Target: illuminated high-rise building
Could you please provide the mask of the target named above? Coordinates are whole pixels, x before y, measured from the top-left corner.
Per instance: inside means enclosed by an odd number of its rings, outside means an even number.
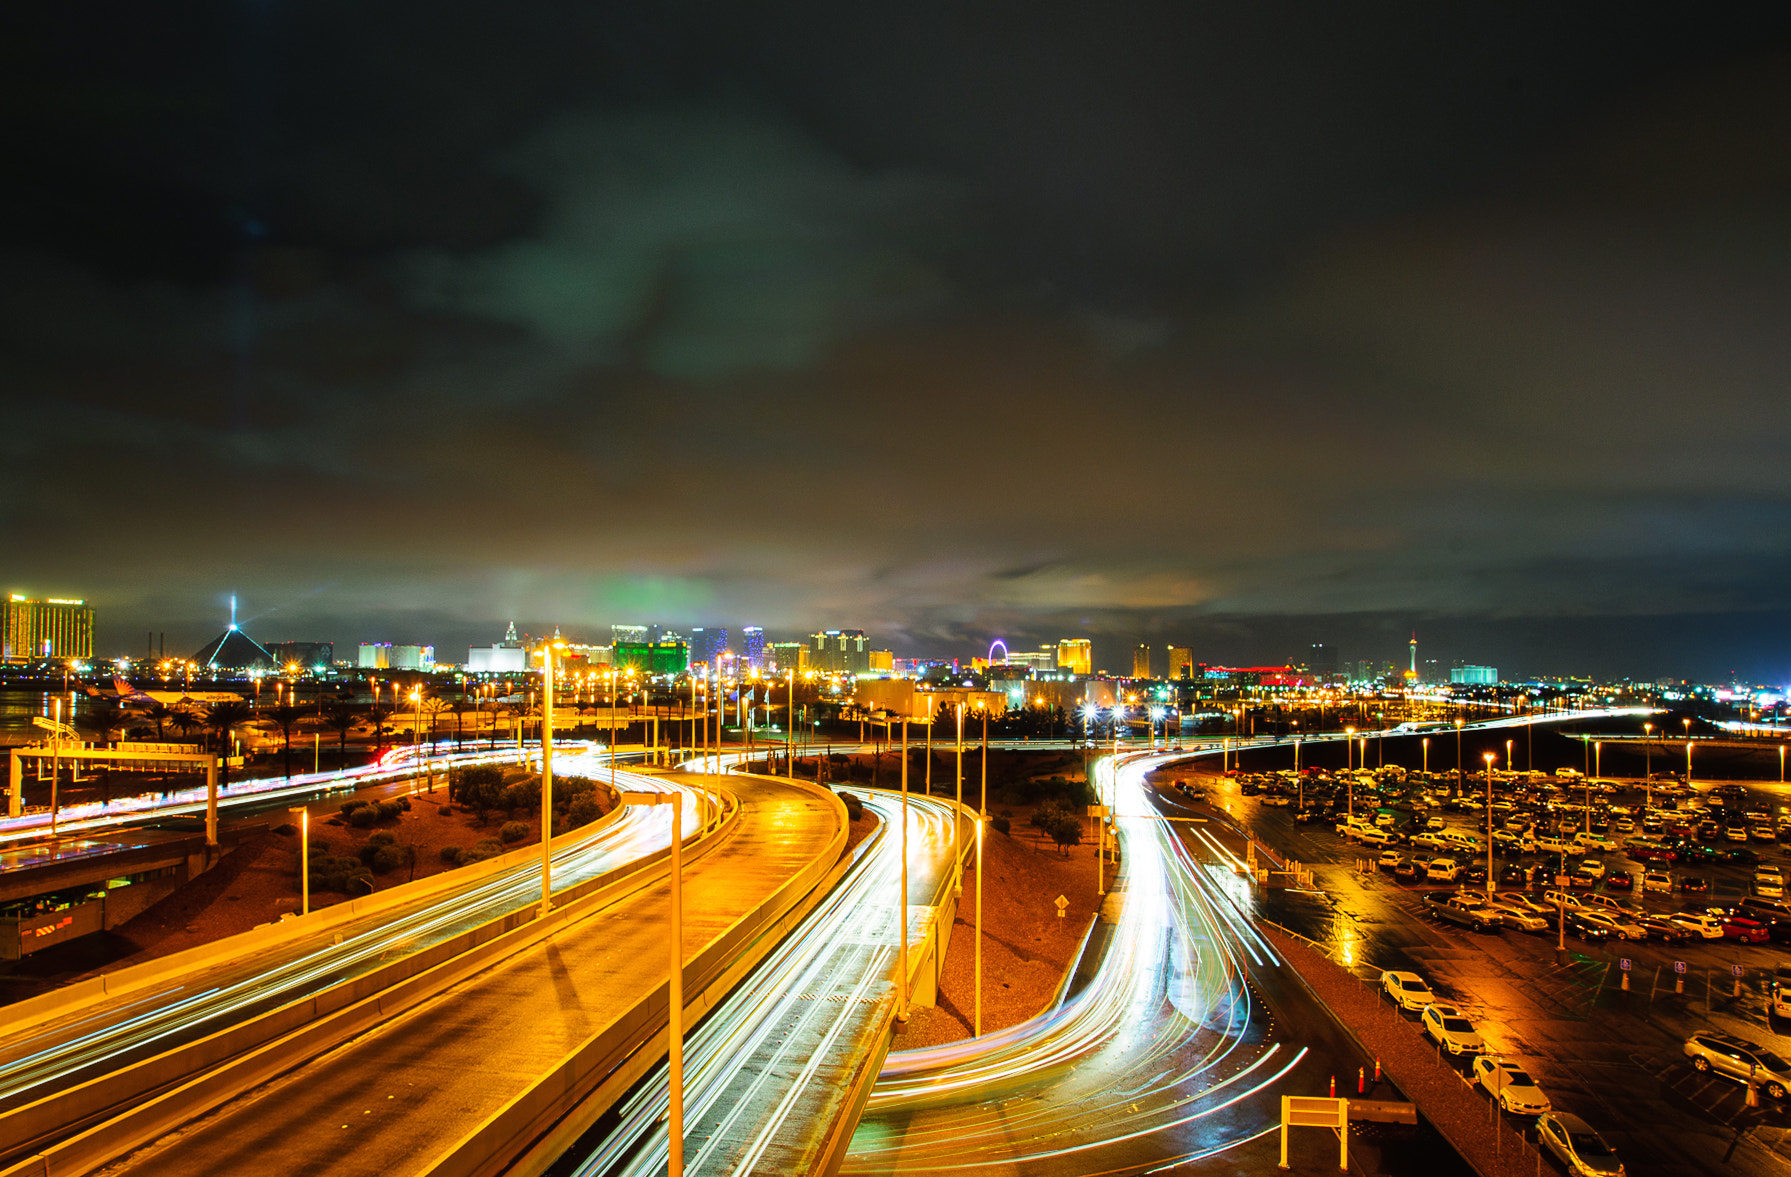
[[[1132,677],[1136,679],[1149,679],[1151,675],[1151,663],[1149,646],[1141,643],[1135,650],[1134,655]]]
[[[763,628],[756,626],[745,626],[742,630],[742,656],[745,668],[750,671],[763,671],[765,667],[765,645]]]
[[[1085,676],[1092,673],[1091,643],[1088,639],[1061,639],[1058,644],[1057,666],[1072,673]]]
[[[691,632],[689,640],[692,661],[713,666],[718,665],[721,655],[728,650],[728,630],[724,627],[694,627]]]
[[[93,651],[93,609],[78,599],[59,599],[33,600],[15,594],[0,603],[0,655],[8,662],[25,662],[35,659],[91,659]]]
[[[1193,678],[1195,664],[1191,648],[1170,646],[1168,650],[1169,665],[1166,671],[1166,678],[1173,680],[1188,680]]]
[[[620,643],[645,644],[649,641],[648,627],[643,625],[612,625],[612,646]]]
[[[810,647],[804,642],[781,642],[772,644],[770,648],[771,671],[777,674],[786,674],[793,671],[799,675],[805,672],[809,668]]]
[[[827,630],[812,635],[810,642],[811,651],[809,661],[813,668],[828,673],[862,674],[869,672],[869,650],[864,632],[860,630]]]

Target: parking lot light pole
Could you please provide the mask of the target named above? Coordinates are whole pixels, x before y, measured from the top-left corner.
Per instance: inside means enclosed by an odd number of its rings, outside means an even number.
[[[1689,739],[1686,744],[1686,785],[1689,790],[1692,785],[1692,756],[1693,744]]]
[[[1486,849],[1486,862],[1487,870],[1485,884],[1485,889],[1489,899],[1495,891],[1495,884],[1492,863],[1493,858],[1492,847],[1492,767],[1496,758],[1494,753],[1484,753],[1486,768],[1486,804],[1485,835],[1487,840]]]
[[[1455,790],[1458,796],[1464,789],[1462,739],[1462,731],[1464,724],[1464,719],[1458,716],[1455,722],[1457,730],[1458,756],[1458,764]]]
[[[1422,748],[1422,764],[1424,773],[1428,778],[1428,751],[1429,737],[1424,737],[1421,742]]]

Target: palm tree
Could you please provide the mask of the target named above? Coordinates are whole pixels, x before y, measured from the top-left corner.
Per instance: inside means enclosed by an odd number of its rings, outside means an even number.
[[[184,736],[190,736],[194,732],[202,729],[205,725],[204,719],[190,708],[176,707],[168,718],[168,722],[179,732]]]
[[[368,709],[367,718],[375,727],[376,746],[375,755],[376,759],[384,753],[385,749],[384,743],[385,721],[393,712],[392,708],[381,705],[374,705]]]
[[[358,721],[358,716],[352,707],[345,703],[339,703],[332,706],[325,711],[322,721],[323,727],[337,733],[339,737],[339,758],[342,765],[346,766],[346,737]]]
[[[463,740],[463,718],[468,714],[478,714],[479,710],[477,703],[470,701],[463,697],[451,706],[456,721],[455,746],[457,751],[461,748]]]
[[[162,741],[164,737],[166,723],[170,721],[175,714],[175,710],[168,705],[159,701],[152,701],[144,710],[145,716],[156,724],[157,740]]]
[[[221,758],[219,780],[220,789],[227,781],[231,737],[235,728],[254,719],[254,711],[246,702],[216,702],[205,711],[204,724],[216,738],[220,747]]]
[[[305,709],[290,703],[284,703],[265,710],[264,714],[278,725],[284,736],[284,755],[285,777],[291,778],[291,738],[293,729],[303,716],[307,713]]]
[[[104,743],[110,740],[112,731],[125,723],[125,715],[120,705],[108,699],[94,701],[85,710],[85,724],[98,735],[100,742]]]

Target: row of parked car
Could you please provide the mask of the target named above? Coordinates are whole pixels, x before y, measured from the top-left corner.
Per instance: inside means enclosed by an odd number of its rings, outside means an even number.
[[[1521,1063],[1490,1053],[1474,1022],[1459,1007],[1440,1001],[1420,975],[1409,971],[1388,970],[1381,973],[1381,988],[1402,1009],[1417,1013],[1424,1034],[1453,1056],[1472,1056],[1469,1067],[1472,1080],[1509,1114],[1535,1117],[1539,1143],[1558,1158],[1574,1177],[1625,1177],[1627,1171],[1614,1149],[1582,1118],[1556,1108]]]

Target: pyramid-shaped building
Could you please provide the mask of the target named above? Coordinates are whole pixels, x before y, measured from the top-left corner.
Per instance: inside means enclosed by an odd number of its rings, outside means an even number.
[[[277,665],[275,658],[261,645],[245,634],[233,622],[224,632],[194,655],[192,661],[209,672],[244,673],[256,670],[274,670]]]

